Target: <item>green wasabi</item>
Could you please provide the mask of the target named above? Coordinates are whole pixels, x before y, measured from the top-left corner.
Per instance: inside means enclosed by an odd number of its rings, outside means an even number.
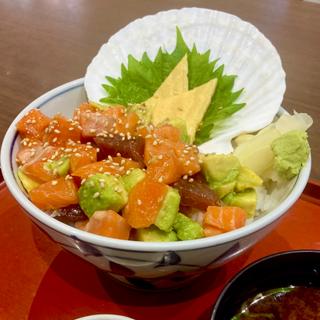
[[[281,176],[288,180],[289,180],[298,175],[301,169],[306,162],[309,156],[310,152],[310,148],[307,139],[307,133],[303,131],[298,130],[294,130],[289,132],[282,135],[278,138],[273,141],[271,147],[275,157],[275,168],[279,174]]]

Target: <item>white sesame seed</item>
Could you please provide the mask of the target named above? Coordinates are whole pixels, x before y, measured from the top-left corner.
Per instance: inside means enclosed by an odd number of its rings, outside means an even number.
[[[81,181],[81,185],[85,183],[86,179],[82,179]]]
[[[154,140],[153,143],[154,146],[158,145],[158,141],[156,140]]]
[[[74,127],[71,127],[67,130],[71,131],[74,130]]]
[[[126,130],[127,129],[129,128],[129,124],[127,123],[125,126]]]
[[[164,159],[163,158],[163,155],[159,155],[158,158],[160,160]]]
[[[188,160],[184,163],[188,166],[190,164],[190,160]]]
[[[59,134],[61,133],[60,130],[56,129],[54,129],[54,133]]]
[[[188,179],[188,175],[184,175],[183,178],[183,180],[187,180]]]
[[[78,153],[73,154],[77,157],[81,157],[81,155],[82,154]]]
[[[139,206],[142,205],[142,201],[139,199],[137,199],[137,203]]]
[[[52,140],[53,144],[54,143],[57,141],[57,137],[54,137]]]
[[[164,179],[162,175],[158,180],[159,183],[162,183]]]
[[[119,151],[116,155],[117,157],[121,157],[121,153],[120,155]]]
[[[50,183],[54,186],[58,184],[58,181],[54,180]]]
[[[100,193],[99,192],[95,192],[93,196],[93,198],[96,198],[100,196]]]
[[[187,181],[192,182],[195,180],[192,178],[191,178]]]

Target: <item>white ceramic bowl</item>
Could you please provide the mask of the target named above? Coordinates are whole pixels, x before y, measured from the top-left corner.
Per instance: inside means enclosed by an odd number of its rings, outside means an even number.
[[[4,138],[1,151],[1,167],[5,181],[10,191],[29,217],[55,241],[67,250],[90,262],[99,268],[106,271],[115,277],[131,285],[138,285],[148,288],[156,288],[180,285],[183,280],[188,280],[207,270],[221,265],[237,256],[253,245],[267,234],[300,196],[307,182],[310,173],[311,159],[306,164],[299,175],[291,192],[278,207],[245,227],[217,236],[195,240],[166,243],[155,243],[120,240],[104,237],[84,232],[56,220],[39,209],[31,203],[17,181],[15,173],[17,168],[15,160],[15,156],[19,143],[19,138],[16,131],[16,124],[31,108],[38,108],[49,116],[60,112],[66,116],[71,116],[75,107],[87,100],[83,84],[83,79],[78,79],[58,87],[46,93],[31,103],[18,115],[9,128]]]

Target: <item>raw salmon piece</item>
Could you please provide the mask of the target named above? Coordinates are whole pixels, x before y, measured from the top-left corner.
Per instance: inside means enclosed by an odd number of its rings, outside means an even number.
[[[49,210],[62,208],[73,204],[77,204],[78,202],[77,190],[76,186],[72,180],[66,179],[62,177],[42,184],[38,187],[30,191],[29,195],[32,202],[39,208],[43,210]]]
[[[42,140],[53,146],[58,146],[65,147],[71,144],[79,143],[81,136],[81,131],[78,122],[68,120],[60,115],[56,115],[50,122],[50,123]]]
[[[84,230],[98,235],[114,238],[128,240],[129,238],[131,228],[124,218],[116,212],[112,210],[105,211],[96,211],[89,220],[87,224],[85,225]]]
[[[230,231],[241,227],[245,225],[246,219],[246,212],[242,209],[238,207],[232,207],[224,206],[226,207],[213,206],[209,206],[205,214],[203,224],[219,229],[224,232]]]
[[[144,228],[148,227],[155,222],[158,213],[161,207],[163,201],[168,190],[168,186],[162,183],[156,182],[148,177],[136,184],[129,194],[128,202],[124,210],[123,216],[131,227],[136,228]]]
[[[41,140],[44,134],[44,130],[46,129],[50,122],[50,118],[43,114],[40,110],[36,109],[31,109],[17,124],[17,129],[21,137],[23,138],[27,137],[31,139],[36,139]]]

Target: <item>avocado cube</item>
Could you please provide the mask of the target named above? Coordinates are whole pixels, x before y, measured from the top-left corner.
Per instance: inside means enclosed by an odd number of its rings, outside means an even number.
[[[137,229],[136,238],[138,241],[153,242],[164,242],[177,241],[178,239],[176,234],[174,231],[166,232],[161,230],[154,226],[152,226],[148,228]]]
[[[176,118],[169,120],[169,122],[168,123],[174,127],[178,128],[180,132],[180,138],[182,142],[187,143],[191,143],[191,139],[189,135],[188,134],[186,122],[182,119],[180,118]]]
[[[240,170],[237,180],[235,188],[236,191],[244,191],[245,189],[257,187],[262,185],[263,184],[263,180],[253,171],[246,167],[241,167]]]
[[[220,199],[224,197],[227,194],[233,191],[236,185],[237,180],[240,170],[241,166],[239,161],[236,157],[232,155],[216,154],[212,154],[202,157],[202,170],[205,176],[210,188],[214,190],[217,194]]]
[[[110,210],[118,211],[125,206],[128,200],[128,195],[121,181],[115,177],[111,175],[97,173],[89,178],[83,183],[78,192],[79,196],[79,202],[80,206],[87,216],[91,217],[95,211],[112,209]]]
[[[44,163],[44,168],[49,171],[60,176],[66,176],[68,173],[70,166],[70,161],[68,157],[65,156],[61,158],[62,159],[52,161],[48,162],[50,161]]]
[[[20,180],[22,185],[28,193],[32,190],[38,187],[39,185],[40,184],[29,177],[23,172],[22,168],[19,168],[17,172],[18,177]]]
[[[204,236],[203,230],[200,224],[192,220],[185,215],[179,212],[176,217],[173,227],[177,234],[178,239],[183,240],[191,240],[201,238]]]
[[[230,193],[222,199],[224,203],[233,206],[239,207],[245,210],[248,218],[252,218],[255,214],[256,209],[257,199],[256,191],[252,188],[251,189],[247,189],[241,192],[232,192]]]
[[[180,201],[180,196],[178,190],[175,189],[171,187],[169,187],[168,191],[164,199],[161,207],[157,216],[156,220],[154,224],[161,230],[167,232],[171,231],[172,230],[172,226],[176,218],[177,213],[178,213]]]
[[[125,188],[128,193],[132,190],[135,185],[144,179],[146,174],[145,173],[143,170],[136,168],[135,168],[128,174],[121,177],[121,179]]]

